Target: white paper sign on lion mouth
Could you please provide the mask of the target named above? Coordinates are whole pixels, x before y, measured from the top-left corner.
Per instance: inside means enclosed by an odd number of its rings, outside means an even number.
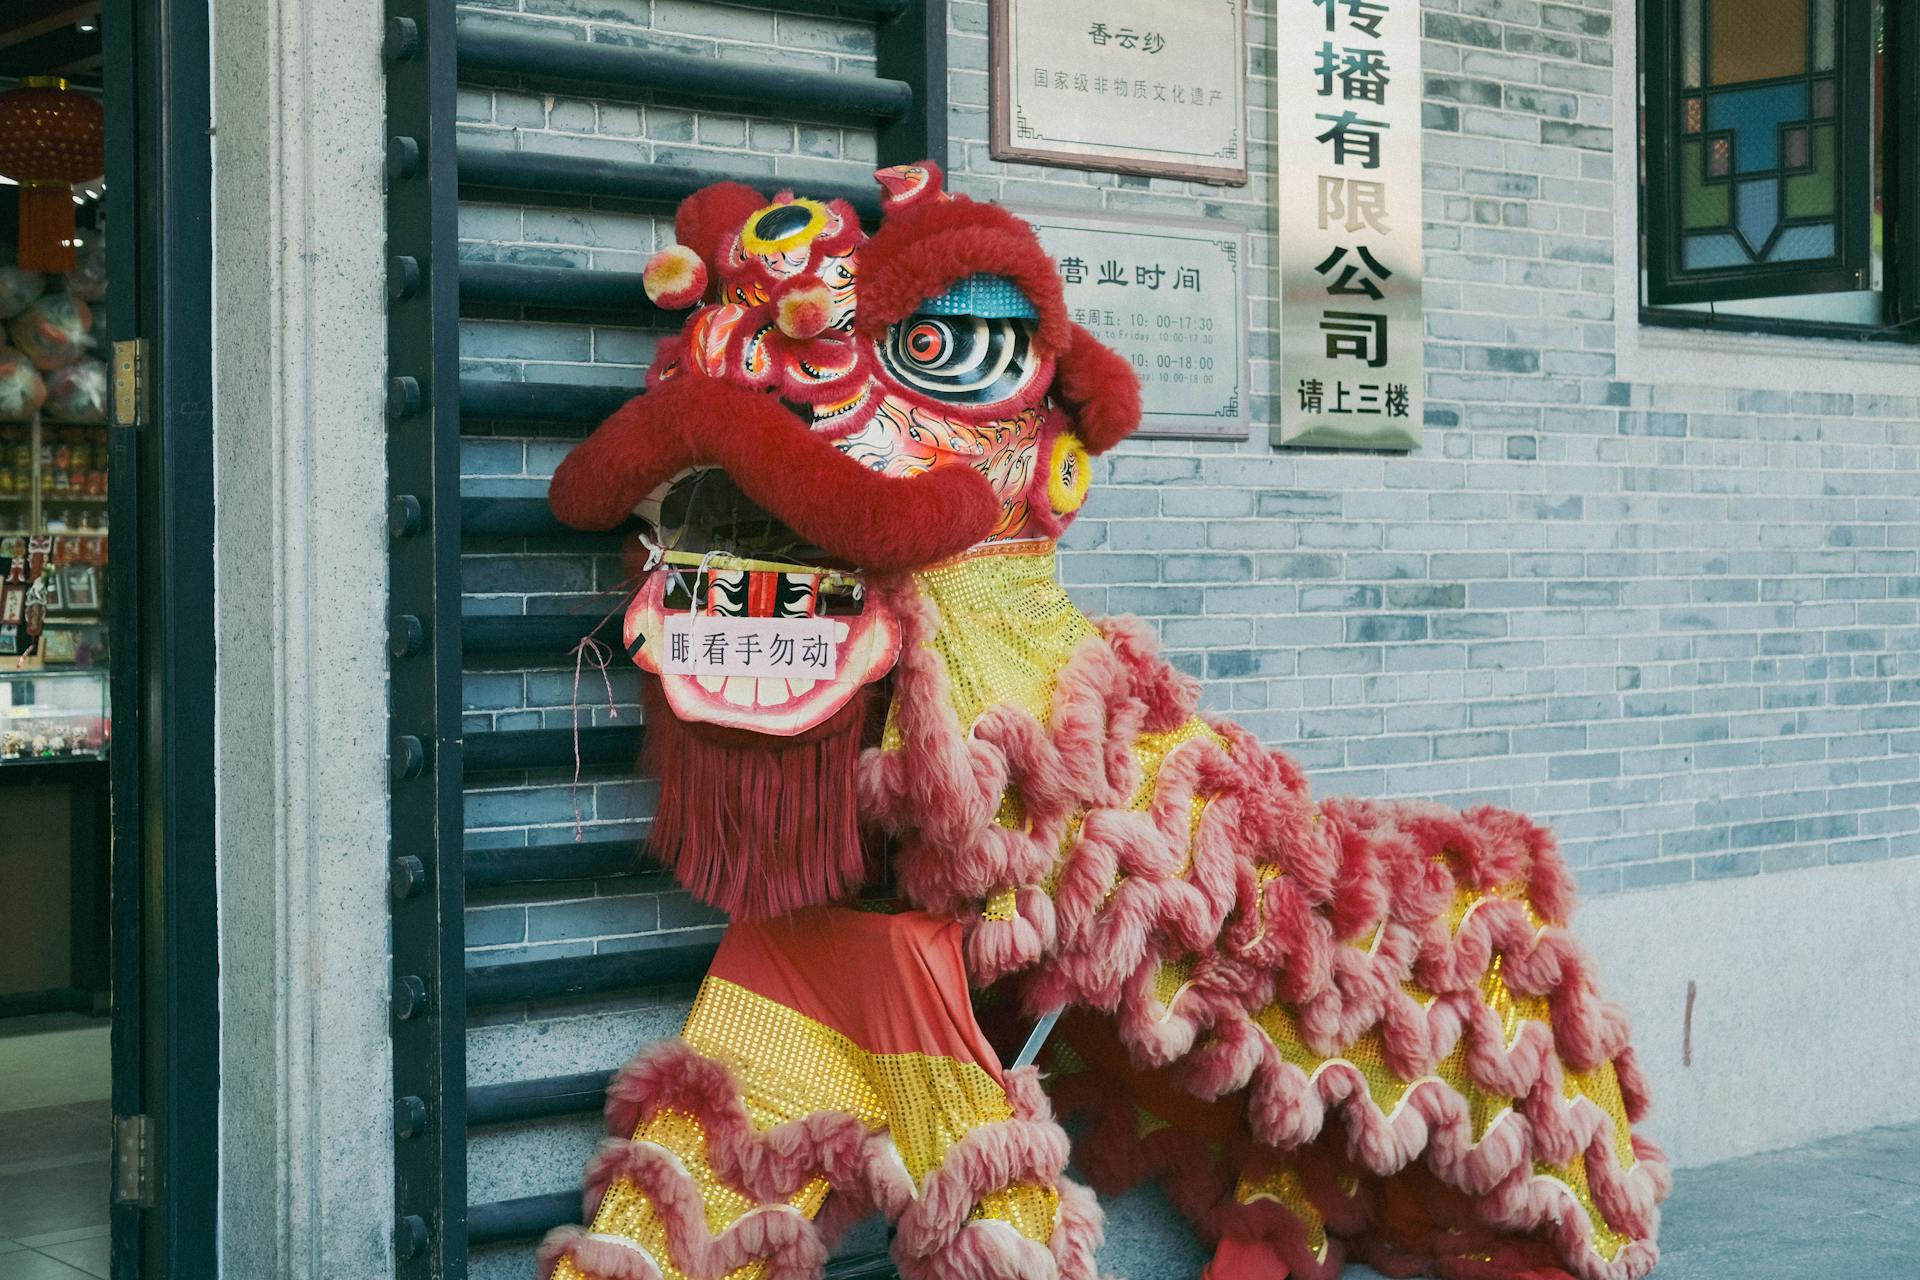
[[[664,652],[659,660],[662,674],[802,679],[832,679],[839,675],[838,639],[848,631],[846,622],[831,618],[738,617],[671,613],[664,618]]]

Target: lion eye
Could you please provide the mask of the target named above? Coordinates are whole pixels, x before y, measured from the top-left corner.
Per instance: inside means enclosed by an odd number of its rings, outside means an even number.
[[[953,344],[950,329],[944,324],[931,321],[922,321],[913,325],[907,332],[904,344],[905,357],[917,368],[937,370],[952,350]]]
[[[1019,318],[988,318],[980,316],[919,314],[893,325],[881,350],[882,361],[890,374],[902,384],[938,399],[972,405],[997,403],[1018,394],[1030,381],[1034,363],[1031,350],[1032,322]]]

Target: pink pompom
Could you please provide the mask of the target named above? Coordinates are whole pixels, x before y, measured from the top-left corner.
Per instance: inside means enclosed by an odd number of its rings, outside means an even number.
[[[794,339],[806,339],[816,336],[828,328],[832,320],[832,296],[824,286],[814,285],[789,290],[781,295],[778,304],[778,326],[783,333]]]
[[[708,272],[705,264],[695,251],[683,245],[675,245],[662,250],[651,257],[643,268],[643,283],[648,296],[656,305],[668,309],[681,309],[695,305],[705,294],[708,282]]]

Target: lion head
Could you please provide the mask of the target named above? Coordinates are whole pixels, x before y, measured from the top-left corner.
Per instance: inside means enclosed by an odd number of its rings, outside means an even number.
[[[636,511],[665,537],[700,550],[798,554],[853,570],[919,569],[985,542],[1058,537],[1085,499],[1088,455],[1112,447],[1138,424],[1139,392],[1131,367],[1070,320],[1058,274],[1029,226],[1001,208],[945,192],[940,171],[931,162],[882,170],[883,222],[869,237],[846,201],[818,202],[783,192],[771,199],[739,183],[716,184],[685,200],[676,217],[677,244],[651,258],[643,274],[649,294],[661,307],[694,307],[680,334],[661,343],[642,395],[615,414],[565,460],[552,483],[551,503],[562,521],[583,529],[611,529]],[[716,505],[742,516],[752,504],[761,518],[717,522]]]

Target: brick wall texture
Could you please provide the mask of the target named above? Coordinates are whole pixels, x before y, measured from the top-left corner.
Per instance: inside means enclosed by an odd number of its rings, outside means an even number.
[[[1612,152],[1635,141],[1613,98],[1613,58],[1633,46],[1608,1],[1428,0],[1424,7],[1427,441],[1414,455],[1307,454],[1269,446],[1274,396],[1260,397],[1250,441],[1135,443],[1099,463],[1094,496],[1068,539],[1062,570],[1085,608],[1149,617],[1176,663],[1205,678],[1208,702],[1304,760],[1321,790],[1512,805],[1552,822],[1588,894],[1920,853],[1920,373],[1914,398],[1624,383],[1616,375],[1615,273],[1621,270]],[[950,173],[958,190],[1011,203],[1224,219],[1252,230],[1252,386],[1276,385],[1271,219],[1274,0],[1256,2],[1248,22],[1252,182],[1236,189],[993,162],[987,151],[987,3],[950,0]],[[773,185],[863,179],[875,164],[872,135],[859,129],[738,114],[689,102],[545,97],[508,88],[462,91],[466,144],[713,167]],[[555,34],[871,75],[871,26],[690,0],[467,0],[463,22],[537,24]],[[612,949],[654,929],[712,929],[715,920],[665,885],[624,882],[475,897],[468,933],[476,962]],[[634,270],[671,232],[648,210],[604,202],[465,205],[462,253],[473,258]],[[462,351],[472,376],[637,385],[656,335],[615,325],[553,324],[506,312],[466,320]],[[577,807],[590,834],[641,832],[650,798],[622,769],[492,779],[468,795],[474,844],[569,841]],[[617,561],[566,547],[468,541],[467,608],[475,613],[610,608]],[[469,673],[470,730],[569,724],[576,685],[571,665]],[[568,442],[503,432],[468,440],[464,470],[469,494],[537,495]],[[606,690],[591,665],[579,681],[581,722],[606,722]],[[632,680],[615,666],[610,687],[621,716],[634,719]]]

